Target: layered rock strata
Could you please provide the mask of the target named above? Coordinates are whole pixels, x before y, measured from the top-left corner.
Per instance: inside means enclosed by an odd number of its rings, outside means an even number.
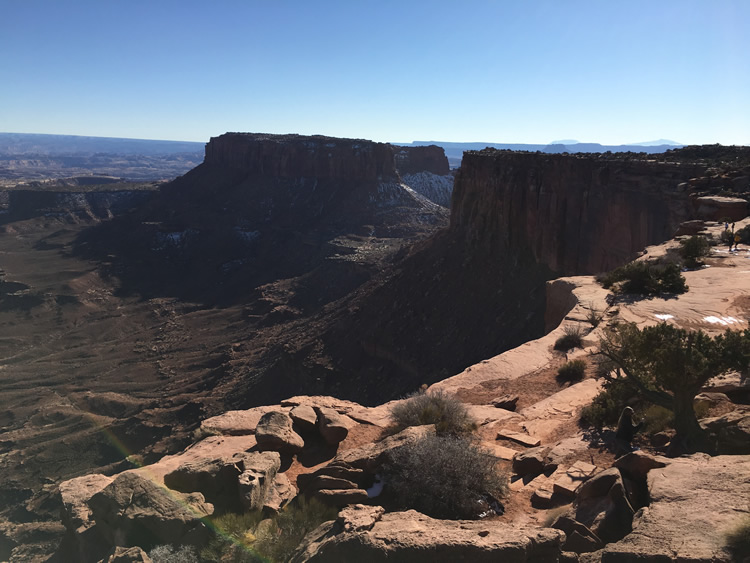
[[[706,167],[699,164],[669,163],[635,160],[629,161],[593,156],[556,155],[537,153],[520,153],[487,149],[466,152],[456,183],[451,216],[451,231],[459,233],[469,245],[486,246],[498,252],[505,248],[528,253],[538,262],[563,275],[591,274],[609,270],[630,260],[648,245],[664,241],[671,237],[682,222],[692,218],[692,204],[686,187],[679,185],[704,171]]]

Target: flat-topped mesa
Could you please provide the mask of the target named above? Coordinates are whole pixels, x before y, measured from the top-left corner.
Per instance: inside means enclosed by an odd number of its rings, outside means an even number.
[[[345,139],[322,136],[280,135],[245,133],[226,133],[218,137],[212,137],[205,149],[205,164],[242,169],[252,174],[284,178],[296,178],[303,177],[324,179],[375,180],[398,177],[394,165],[393,146],[360,139]]]
[[[515,152],[486,149],[466,152],[454,188],[450,230],[471,244],[490,246],[493,253],[513,250],[528,253],[537,261],[557,273],[566,275],[591,274],[609,270],[630,260],[647,246],[672,237],[680,223],[691,218],[693,207],[684,182],[705,172],[706,165],[609,158],[603,155],[571,155]]]
[[[422,172],[428,172],[441,176],[450,174],[450,168],[449,163],[443,148],[436,145],[430,145],[428,146],[394,146],[395,165],[400,174],[416,174]]]

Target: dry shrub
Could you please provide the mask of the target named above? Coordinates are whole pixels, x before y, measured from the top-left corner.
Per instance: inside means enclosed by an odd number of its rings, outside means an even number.
[[[439,391],[418,392],[405,401],[397,404],[391,410],[392,425],[391,430],[394,434],[408,427],[430,424],[435,424],[438,434],[460,434],[473,431],[476,426],[463,403],[453,395]]]
[[[583,359],[577,359],[565,363],[564,365],[560,367],[556,378],[559,383],[571,383],[581,381],[585,375],[586,363]]]
[[[577,347],[582,348],[583,337],[584,335],[582,329],[577,325],[567,325],[563,330],[563,335],[556,340],[554,347],[555,350],[566,351]]]
[[[503,496],[508,476],[498,470],[498,460],[471,440],[461,436],[434,436],[430,435],[391,452],[390,460],[384,467],[388,492],[403,509],[414,509],[435,518],[452,519],[464,519],[477,518],[488,495],[495,499]]]

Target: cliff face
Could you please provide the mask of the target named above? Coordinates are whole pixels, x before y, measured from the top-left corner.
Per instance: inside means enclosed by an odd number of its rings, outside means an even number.
[[[400,174],[416,174],[422,172],[428,172],[433,174],[442,176],[450,173],[449,163],[443,148],[435,145],[417,146],[413,147],[399,146],[394,146],[394,154],[396,166]]]
[[[648,245],[670,239],[681,222],[691,218],[693,206],[685,186],[680,184],[706,171],[703,165],[612,159],[596,155],[577,156],[485,150],[467,152],[455,184],[451,215],[451,231],[471,246],[483,245],[491,252],[512,248],[529,255],[558,274],[571,275],[599,273],[623,264]]]
[[[605,271],[629,261],[646,246],[671,238],[680,223],[693,217],[694,205],[690,179],[706,175],[705,163],[661,162],[595,155],[573,156],[487,150],[466,153],[454,187],[449,229],[428,241],[406,258],[389,282],[361,301],[355,313],[327,338],[336,358],[343,358],[342,370],[368,375],[357,381],[357,392],[383,399],[438,380],[544,333],[545,281],[562,274],[577,275]]]
[[[385,177],[396,178],[392,146],[386,144],[363,140],[334,138],[322,136],[276,135],[241,133],[227,133],[218,137],[213,137],[206,146],[205,164],[241,169],[247,173],[283,178],[313,177],[320,179],[344,179],[348,181],[375,180]]]

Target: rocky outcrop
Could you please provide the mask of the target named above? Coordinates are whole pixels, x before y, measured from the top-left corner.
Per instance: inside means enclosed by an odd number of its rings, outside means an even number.
[[[451,230],[460,233],[469,244],[488,245],[500,252],[505,247],[528,253],[538,262],[563,275],[591,274],[609,270],[630,260],[648,245],[668,240],[682,222],[691,218],[692,205],[686,189],[678,189],[679,184],[703,172],[706,166],[636,160],[609,159],[605,156],[582,156],[523,153],[487,149],[466,152],[455,186],[451,218]]]
[[[712,221],[726,221],[733,222],[738,221],[746,217],[748,213],[748,201],[744,199],[740,198],[716,196],[700,196],[693,200],[695,210],[695,214],[698,219]]]
[[[750,469],[750,456],[724,456],[710,457],[704,454],[695,455],[671,460],[659,459],[666,466],[648,472],[648,488],[650,495],[650,505],[636,512],[632,525],[633,530],[621,540],[606,546],[602,556],[602,563],[676,561],[713,562],[728,562],[734,560],[724,544],[725,534],[741,523],[748,514],[747,500],[750,496],[750,483],[747,479]]]
[[[432,563],[436,561],[470,561],[479,563],[500,561],[529,562],[557,562],[560,556],[560,546],[565,536],[561,531],[545,528],[515,526],[494,521],[449,521],[432,519],[413,510],[384,514],[382,508],[356,505],[343,510],[336,521],[324,524],[309,534],[292,556],[291,561],[296,563],[324,561],[328,563],[359,561],[401,561],[413,563]]]
[[[315,407],[314,409],[317,414],[317,423],[320,434],[329,445],[336,445],[347,437],[349,430],[355,423],[345,415],[341,415],[333,409],[322,407]]]
[[[183,494],[168,491],[136,472],[126,472],[117,476],[113,482],[91,498],[89,502],[93,518],[100,533],[111,545],[151,547],[165,543],[200,545],[207,541],[210,532],[199,518],[210,515],[213,511],[213,507],[207,504],[200,493]]]
[[[246,510],[257,510],[262,509],[271,491],[275,490],[274,485],[281,463],[280,455],[276,452],[254,452],[242,454],[243,470],[238,481],[238,491],[242,506]],[[288,481],[281,484],[284,490],[288,490]]]
[[[750,406],[741,406],[734,410],[718,417],[701,420],[701,426],[708,431],[717,451],[723,454],[750,454]]]
[[[266,450],[270,450],[290,452],[300,451],[304,446],[304,440],[293,430],[293,422],[289,415],[280,411],[271,411],[260,418],[255,433],[259,448]]]

